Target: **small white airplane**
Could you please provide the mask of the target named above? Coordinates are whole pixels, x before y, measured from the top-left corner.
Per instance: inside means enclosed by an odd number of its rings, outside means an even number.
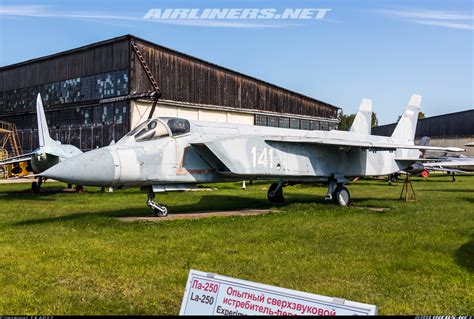
[[[37,95],[36,106],[39,143],[39,147],[33,151],[33,152],[10,158],[0,162],[0,166],[29,161],[31,164],[32,171],[35,176],[43,172],[57,164],[69,158],[84,153],[79,149],[73,145],[63,144],[59,141],[53,140],[50,136],[41,96],[40,94]],[[32,191],[39,191],[42,184],[45,179],[44,177],[38,175],[38,182],[32,182]]]

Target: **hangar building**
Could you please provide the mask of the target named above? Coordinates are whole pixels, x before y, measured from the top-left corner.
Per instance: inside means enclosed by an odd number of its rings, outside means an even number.
[[[428,136],[431,138],[430,145],[435,146],[448,146],[464,148],[467,150],[466,154],[470,156],[474,156],[474,148],[465,147],[464,145],[471,142],[474,142],[474,109],[469,110],[419,119],[416,132],[416,139],[419,140],[424,136]],[[396,123],[372,128],[372,134],[375,135],[390,136],[395,129]]]
[[[0,68],[0,119],[17,124],[19,139],[24,151],[33,150],[37,145],[37,130],[35,110],[36,93],[41,92],[52,137],[77,146],[84,151],[107,145],[113,140],[118,140],[138,123],[147,118],[151,103],[152,87],[131,45],[136,44],[161,90],[162,95],[154,114],[156,116],[176,116],[192,119],[307,129],[329,130],[337,127],[339,108],[324,102],[170,49],[130,35],[127,35]]]

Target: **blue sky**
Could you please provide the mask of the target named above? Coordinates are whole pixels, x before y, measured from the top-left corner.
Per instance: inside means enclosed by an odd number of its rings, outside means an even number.
[[[0,0],[0,65],[3,66],[125,34],[132,34],[157,43],[339,106],[347,113],[355,112],[361,99],[368,96],[372,100],[381,125],[395,121],[414,92],[423,96],[422,110],[429,116],[471,109],[474,104],[474,39],[473,0],[454,0],[446,1],[430,0],[314,1],[227,1],[110,1],[90,0],[46,1]],[[242,20],[208,26],[208,21],[201,21],[201,25],[186,25],[141,19],[150,8],[273,8],[280,10],[287,8],[331,8],[323,20],[283,20],[267,21]]]

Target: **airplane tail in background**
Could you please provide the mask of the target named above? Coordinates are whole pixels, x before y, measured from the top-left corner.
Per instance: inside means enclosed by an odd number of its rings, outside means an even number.
[[[349,131],[352,132],[366,135],[370,135],[371,133],[372,108],[372,100],[364,98],[361,102],[360,106]]]
[[[423,146],[428,146],[430,142],[430,137],[426,136],[423,136],[420,140],[418,144],[418,145]],[[426,153],[426,150],[421,150],[420,153],[420,158],[424,158]]]
[[[418,114],[420,110],[421,99],[421,95],[412,95],[412,96],[406,108],[404,113],[401,117],[392,135],[392,139],[398,143],[403,144],[409,144],[414,145],[415,134],[418,118]]]
[[[46,118],[44,110],[42,101],[41,96],[42,95],[38,94],[36,104],[37,119],[38,125],[39,147],[46,146],[53,144],[55,144],[55,141],[50,137]]]

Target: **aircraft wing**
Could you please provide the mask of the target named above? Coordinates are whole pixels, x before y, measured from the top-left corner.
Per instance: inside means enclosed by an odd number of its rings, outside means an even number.
[[[463,173],[468,173],[468,171],[461,170],[457,169],[441,167],[427,167],[426,169],[429,171],[439,171],[446,172]]]
[[[0,161],[0,166],[11,164],[13,164],[27,161],[31,160],[32,155],[36,154],[33,152],[31,153],[24,154],[19,156],[11,157],[3,161]]]
[[[471,160],[460,160],[444,161],[431,163],[427,163],[423,164],[425,168],[429,170],[446,171],[454,172],[465,173],[474,169],[474,159],[469,159]]]
[[[334,138],[313,138],[303,137],[299,138],[289,137],[273,137],[271,138],[266,138],[265,141],[272,142],[297,143],[317,144],[338,147],[346,147],[363,148],[379,150],[413,149],[422,150],[433,150],[455,152],[462,152],[466,150],[454,147],[440,147],[430,146],[410,145],[374,142],[356,141],[345,140]]]

